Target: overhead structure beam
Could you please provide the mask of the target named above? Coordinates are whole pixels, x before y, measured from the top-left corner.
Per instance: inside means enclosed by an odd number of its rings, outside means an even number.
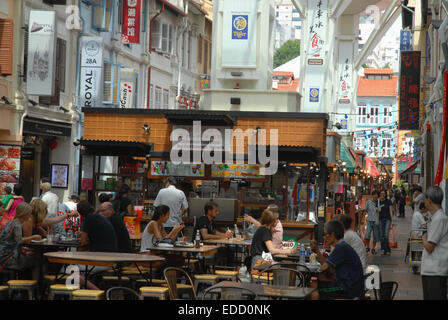
[[[362,64],[365,60],[371,53],[385,34],[400,15],[401,13],[401,0],[393,0],[390,4],[381,18],[378,28],[375,28],[367,41],[365,45],[359,54],[354,63],[354,70],[358,70]]]
[[[298,12],[301,18],[305,18],[305,6],[306,5],[302,4],[300,0],[291,0],[292,3]]]
[[[331,8],[332,12],[331,18],[337,20],[344,12],[352,2],[352,0],[338,0],[336,4]]]

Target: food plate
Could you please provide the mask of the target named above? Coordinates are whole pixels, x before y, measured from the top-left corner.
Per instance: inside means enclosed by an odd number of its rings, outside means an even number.
[[[44,239],[38,240],[31,240],[32,243],[43,243],[47,241],[47,240],[45,237]]]
[[[175,242],[175,244],[173,244],[177,247],[181,247],[192,248],[194,247],[194,244],[190,242]]]

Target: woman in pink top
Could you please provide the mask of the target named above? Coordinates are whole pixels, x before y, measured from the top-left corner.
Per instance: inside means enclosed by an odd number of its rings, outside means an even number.
[[[273,212],[275,217],[276,217],[276,223],[272,229],[271,232],[272,236],[272,240],[273,246],[277,249],[282,249],[283,233],[283,228],[281,223],[279,219],[279,209],[277,205],[273,204],[272,204],[267,207],[269,211]],[[245,215],[244,219],[248,222],[253,224],[258,228],[261,224],[259,221],[248,215]]]

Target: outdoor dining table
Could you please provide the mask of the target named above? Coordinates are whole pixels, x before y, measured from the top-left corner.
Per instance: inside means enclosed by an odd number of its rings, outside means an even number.
[[[258,284],[256,283],[244,282],[222,281],[208,289],[212,291],[217,291],[221,288],[233,287],[247,289],[253,291],[259,297],[277,298],[292,299],[306,299],[318,288],[300,287],[280,286],[276,285]]]
[[[209,256],[217,253],[219,247],[215,245],[201,245],[200,248],[175,246],[173,247],[152,247],[150,252],[161,252],[176,253],[180,254],[187,253],[187,264],[189,269],[191,256],[197,254],[203,257]],[[202,267],[205,271],[205,259],[202,259]]]
[[[306,268],[301,267],[300,262],[300,255],[298,254],[290,254],[286,255],[273,255],[273,260],[277,262],[288,261],[292,261],[298,263],[299,263],[298,268],[299,271],[307,271]],[[308,263],[310,262],[304,262],[306,263],[302,263],[311,271],[312,276],[316,276],[321,272],[320,267],[322,266],[318,263],[314,264]]]
[[[123,264],[134,263],[140,274],[151,286],[152,282],[152,264],[156,262],[161,262],[165,261],[165,258],[153,255],[110,252],[91,252],[87,251],[81,252],[67,252],[60,251],[56,252],[49,252],[44,254],[51,263],[57,263],[65,265],[86,265],[85,274],[85,287],[87,283],[88,276],[95,266],[111,267],[116,272],[120,284]],[[149,280],[138,267],[149,263],[150,267]],[[93,267],[89,270],[88,266],[92,266]]]
[[[234,238],[230,238],[232,239],[223,239],[203,240],[204,244],[205,243],[223,246],[229,247],[234,246],[239,246],[243,248],[242,253],[242,266],[244,265],[245,255],[246,252],[251,245],[252,244],[252,240],[246,240]]]

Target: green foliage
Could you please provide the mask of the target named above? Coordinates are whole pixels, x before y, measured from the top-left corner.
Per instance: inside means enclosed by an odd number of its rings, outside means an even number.
[[[274,55],[274,68],[276,68],[281,65],[295,58],[300,55],[300,40],[289,40],[283,44],[279,49],[277,49]]]
[[[388,62],[382,67],[385,69],[390,69],[391,68],[391,64],[392,63]]]
[[[367,64],[365,63],[361,66],[364,68],[369,68],[371,67]]]

